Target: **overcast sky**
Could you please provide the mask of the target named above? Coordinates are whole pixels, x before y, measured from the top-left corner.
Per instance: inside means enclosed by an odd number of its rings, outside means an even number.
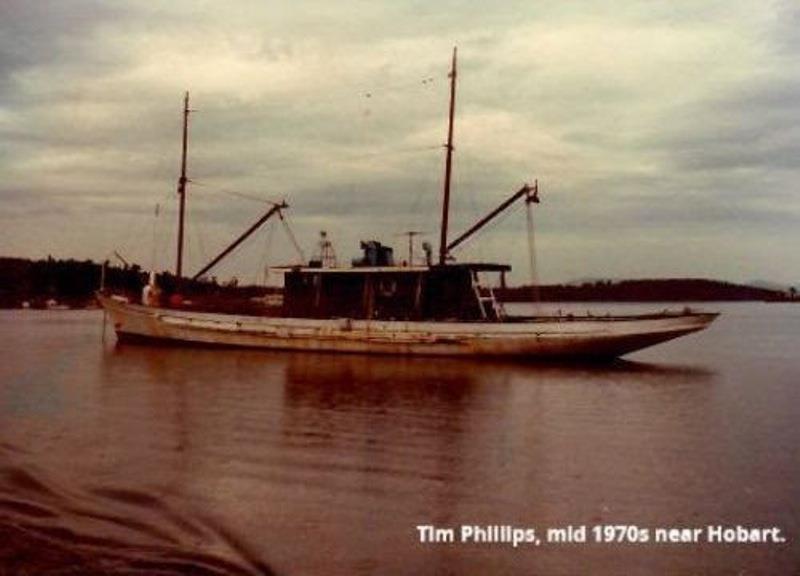
[[[0,16],[0,255],[105,259],[114,249],[147,267],[174,267],[175,212],[183,91],[192,93],[186,269],[194,271],[266,210],[266,205],[241,196],[289,201],[288,221],[307,253],[312,253],[319,229],[327,229],[341,260],[357,255],[359,239],[376,238],[395,246],[400,258],[406,254],[402,231],[422,229],[437,246],[448,92],[447,75],[452,47],[458,44],[459,68],[452,215],[454,235],[528,181],[538,178],[543,202],[534,209],[539,276],[546,283],[590,277],[709,277],[741,281],[765,279],[788,283],[800,282],[800,170],[800,7],[793,1],[557,2],[401,1],[198,1],[2,0]],[[524,210],[517,210],[455,254],[460,259],[511,261],[519,282],[529,279]],[[219,272],[253,282],[264,265],[288,262],[294,255],[280,226],[274,223],[252,238]]]

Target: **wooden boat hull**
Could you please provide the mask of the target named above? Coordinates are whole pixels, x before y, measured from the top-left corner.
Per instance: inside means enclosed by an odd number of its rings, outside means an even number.
[[[423,322],[282,318],[192,312],[135,305],[99,294],[98,299],[109,314],[119,341],[326,352],[445,356],[501,356],[528,359],[611,359],[706,328],[717,314],[691,312],[633,316],[601,317],[546,317],[506,322]]]

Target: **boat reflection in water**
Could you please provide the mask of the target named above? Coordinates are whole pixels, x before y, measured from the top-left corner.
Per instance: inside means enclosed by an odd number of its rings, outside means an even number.
[[[645,408],[649,433],[675,435],[670,414],[703,406],[712,374],[623,362],[597,368],[513,365],[477,361],[267,352],[173,349],[118,345],[97,356],[93,347],[66,349],[83,366],[80,379],[63,389],[57,373],[52,383],[65,396],[59,413],[31,414],[11,428],[0,425],[3,435],[0,522],[17,554],[46,541],[52,556],[30,556],[28,568],[73,561],[89,573],[97,567],[115,566],[167,574],[266,574],[271,572],[350,573],[381,567],[424,571],[441,551],[419,550],[413,539],[415,523],[548,517],[566,514],[563,501],[553,509],[552,490],[589,490],[588,470],[610,470],[608,461],[590,453],[582,426],[589,419],[608,419],[610,396],[615,409],[636,418],[637,402],[659,403]],[[596,439],[614,430],[599,428]]]

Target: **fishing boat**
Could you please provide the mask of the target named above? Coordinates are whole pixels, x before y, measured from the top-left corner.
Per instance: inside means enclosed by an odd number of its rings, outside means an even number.
[[[448,228],[456,84],[456,52],[454,48],[450,73],[450,99],[438,260],[426,242],[424,264],[416,264],[410,253],[408,261],[396,265],[392,249],[376,241],[362,242],[363,255],[348,267],[339,266],[325,256],[325,238],[321,256],[303,265],[284,267],[283,301],[259,314],[221,313],[187,308],[175,299],[168,305],[156,298],[152,278],[140,305],[101,289],[97,298],[111,319],[119,341],[305,351],[475,357],[480,356],[528,359],[611,359],[707,328],[718,314],[688,310],[632,315],[509,315],[485,276],[499,274],[501,286],[510,267],[504,264],[455,262],[451,252],[514,204],[521,201],[530,206],[539,202],[539,183],[526,184],[455,239],[448,239]],[[189,107],[188,92],[184,101],[183,150],[178,188],[179,212],[176,278],[183,278],[183,242],[187,179],[186,159]],[[200,278],[237,247],[264,222],[275,216],[283,219],[286,202],[273,204],[251,227],[191,278]]]

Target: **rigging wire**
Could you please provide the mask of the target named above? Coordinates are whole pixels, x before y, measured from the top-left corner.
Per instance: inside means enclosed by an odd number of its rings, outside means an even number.
[[[455,179],[456,186],[460,191],[459,196],[465,200],[460,203],[461,207],[465,205],[472,222],[476,221],[482,217],[484,210],[479,209],[476,197],[477,193],[476,187],[470,186],[460,186],[463,176],[460,169]],[[482,246],[478,244],[477,251],[477,256],[479,260],[484,260],[484,250]],[[471,167],[468,159],[462,159],[460,166],[464,166],[468,172]]]
[[[464,240],[460,245],[455,248],[455,250],[460,250],[470,245],[473,241],[475,239],[488,230],[495,227],[498,227],[513,214],[518,213],[522,208],[521,204],[525,202],[518,202],[496,218],[489,224],[477,231],[469,237]]]
[[[205,188],[212,192],[218,192],[229,195],[252,201],[264,204],[268,204],[275,205],[280,203],[278,202],[246,193],[223,188],[217,188],[204,182],[193,180],[191,182],[193,185]]]
[[[199,211],[195,207],[191,209],[193,214],[191,221],[193,224],[191,234],[193,234],[193,239],[196,244],[200,256],[203,262],[209,261],[208,253],[205,246],[203,238],[207,235],[206,230],[205,223],[202,218],[196,217]]]
[[[177,216],[177,207],[170,201],[175,191],[169,191],[163,198],[160,206],[158,220],[157,224],[158,230],[155,247],[156,252],[155,271],[171,269],[172,264],[171,260],[174,256],[173,236],[174,229],[172,225]]]
[[[405,215],[403,226],[396,225],[396,230],[427,230],[435,228],[436,216],[436,210],[431,208],[427,203],[431,198],[436,186],[430,185],[432,181],[424,178],[419,182],[426,185],[414,185],[407,196],[411,201],[405,205],[408,209]],[[409,147],[398,149],[407,153],[416,152],[423,152],[427,153],[435,151],[437,155],[429,154],[420,157],[425,159],[417,163],[418,171],[427,175],[438,171],[439,153],[444,147],[440,144],[429,145]],[[421,208],[423,197],[426,201],[426,208]],[[384,151],[388,154],[393,154],[393,151]],[[381,153],[373,153],[377,155]]]
[[[304,253],[293,232],[293,231],[289,225],[288,221],[282,211],[278,211],[278,216],[291,243],[299,256],[301,265],[307,261],[305,257]]]
[[[126,255],[128,261],[136,260],[143,261],[148,260],[147,249],[142,245],[141,239],[149,237],[148,230],[153,225],[148,217],[142,218],[141,212],[135,211],[130,213],[124,221],[122,228],[123,232],[116,237],[121,240],[114,243],[114,247],[110,248],[105,255],[105,259],[110,260],[117,259],[117,254],[121,254]],[[171,188],[156,200],[158,204],[162,204],[174,192]],[[144,247],[144,254],[141,252]]]
[[[217,188],[212,187],[204,182],[200,182],[192,180],[193,185],[202,187],[209,190],[223,193],[263,204],[277,205],[278,203],[267,199],[229,189]],[[300,258],[301,263],[305,262],[305,255],[282,210],[278,210],[277,214],[280,219],[287,236],[292,246]],[[209,260],[202,238],[204,232],[201,219],[193,218],[192,220],[198,223],[194,231],[195,235],[193,239],[197,242],[198,247],[204,260]],[[259,280],[258,275],[256,277],[256,284]],[[233,260],[241,260],[237,256]],[[202,228],[199,232],[197,228]],[[266,274],[264,280],[266,283]]]
[[[417,91],[417,93],[430,93],[429,88],[439,86],[438,75],[431,73],[418,79],[398,82],[373,83],[370,88],[359,92],[360,97],[368,99],[381,98],[387,95],[392,96],[399,91]],[[427,152],[441,149],[441,144],[432,145],[405,147],[400,147],[392,149],[374,150],[369,152],[357,152],[345,155],[346,159],[368,158],[372,157]],[[193,188],[203,188],[254,202],[272,204],[276,204],[273,201],[247,193],[223,188],[215,188],[205,182],[190,179]],[[156,254],[163,251],[156,250],[160,239],[157,230],[159,222],[160,208],[157,208],[156,218],[153,224],[151,265],[155,269],[157,258]],[[288,222],[280,211],[280,219],[290,241],[301,260],[305,262],[305,256]],[[192,226],[194,238],[203,257],[207,257],[202,237],[202,220],[194,218],[196,225]],[[352,100],[355,93],[349,91],[346,95],[336,96],[333,100],[346,98]],[[175,192],[171,189],[164,194],[163,201]],[[137,234],[137,239],[142,236]],[[161,207],[161,203],[155,205]]]
[[[262,278],[259,279],[257,274],[255,283],[258,284],[260,279],[265,287],[268,285],[270,265],[269,264],[271,253],[272,241],[276,227],[273,220],[267,223],[267,228],[262,259]]]
[[[415,79],[398,82],[371,83],[370,87],[357,92],[361,98],[369,99],[380,98],[386,95],[392,95],[400,91],[416,91],[420,93],[430,93],[430,88],[439,85],[438,78],[434,73],[429,72]],[[387,148],[376,150],[347,152],[334,155],[340,160],[352,160],[394,156],[402,154],[415,154],[441,150],[441,144],[429,144],[428,145]],[[244,192],[223,188],[217,188],[207,182],[191,179],[191,185],[254,202],[275,204],[276,202]],[[301,260],[305,261],[305,256],[287,222],[283,220],[284,227],[290,240]],[[345,95],[336,96],[332,99],[344,99],[353,100],[354,92],[350,91]],[[331,97],[324,100],[330,101]]]
[[[533,302],[537,309],[536,312],[538,316],[538,309],[540,302],[540,295],[537,266],[534,235],[533,202],[525,202],[526,206],[526,215],[527,233],[529,256],[530,276]]]

